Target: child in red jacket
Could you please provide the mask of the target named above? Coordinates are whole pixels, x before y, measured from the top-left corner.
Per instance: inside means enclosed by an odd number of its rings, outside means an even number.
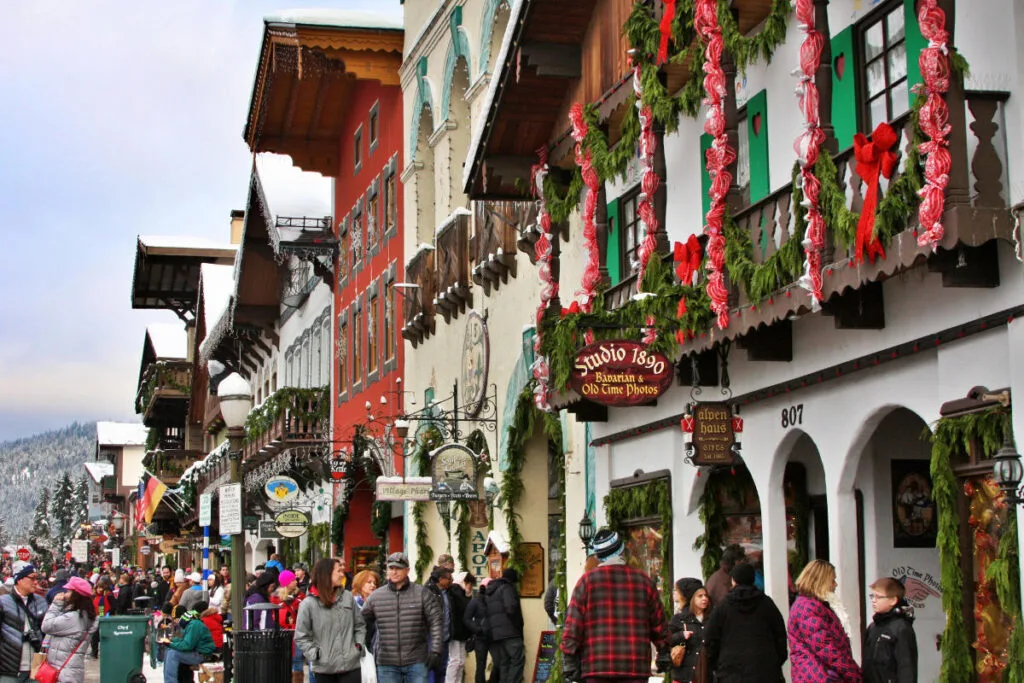
[[[223,649],[224,639],[224,635],[223,616],[216,607],[208,607],[208,603],[204,601],[200,601],[194,605],[194,609],[200,614],[202,621],[210,631],[215,647],[219,650]]]

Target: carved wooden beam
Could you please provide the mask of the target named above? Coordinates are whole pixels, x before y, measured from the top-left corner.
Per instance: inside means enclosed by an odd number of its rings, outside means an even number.
[[[520,48],[522,58],[526,64],[535,67],[537,75],[543,77],[580,78],[582,74],[582,52],[580,44],[538,43],[524,43]]]

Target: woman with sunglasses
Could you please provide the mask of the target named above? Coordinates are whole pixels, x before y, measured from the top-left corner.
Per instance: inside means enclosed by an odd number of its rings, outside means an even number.
[[[59,683],[83,683],[85,675],[85,644],[92,632],[98,628],[98,622],[92,596],[92,586],[82,578],[72,576],[65,585],[64,591],[58,594],[49,608],[43,620],[41,630],[51,637],[46,661],[49,665],[61,671],[58,678]]]

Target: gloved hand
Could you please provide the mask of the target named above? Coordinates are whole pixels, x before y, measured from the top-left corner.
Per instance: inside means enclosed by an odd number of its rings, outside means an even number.
[[[580,663],[578,657],[567,655],[563,653],[562,670],[563,674],[563,678],[571,683],[578,683],[581,679]]]
[[[657,672],[660,673],[664,673],[670,669],[672,665],[671,654],[671,650],[666,647],[658,652],[655,663]]]
[[[435,670],[439,669],[441,662],[441,658],[439,653],[434,652],[430,652],[427,657],[426,664],[428,671]]]

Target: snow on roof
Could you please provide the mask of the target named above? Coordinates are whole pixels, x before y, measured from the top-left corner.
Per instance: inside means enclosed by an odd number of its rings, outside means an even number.
[[[503,534],[497,530],[493,530],[489,532],[484,553],[487,554],[490,547],[494,547],[498,549],[501,554],[509,553],[510,549],[510,544]]]
[[[150,341],[157,359],[185,359],[187,355],[187,334],[182,324],[162,323],[154,323],[146,327],[146,334]]]
[[[140,423],[102,422],[97,422],[97,441],[99,445],[144,445],[147,439],[148,429]]]
[[[443,221],[437,225],[435,232],[435,236],[441,233],[445,229],[455,222],[459,216],[472,216],[472,213],[467,209],[463,207],[458,207]]]
[[[94,483],[99,484],[104,476],[110,476],[114,474],[114,467],[113,463],[107,462],[86,462],[84,466]]]
[[[409,257],[406,261],[406,268],[413,261],[418,254],[424,251],[433,251],[436,249],[433,245],[426,243],[420,243],[417,248]]]
[[[147,248],[157,248],[174,249],[178,248],[189,249],[208,249],[237,251],[237,245],[226,243],[216,242],[207,238],[187,235],[138,235],[138,241]]]
[[[490,81],[480,113],[475,124],[471,124],[472,136],[463,172],[462,181],[463,189],[468,185],[479,149],[483,142],[483,136],[486,123],[497,96],[497,92],[504,79],[500,67],[507,59],[511,46],[513,36],[520,21],[524,4],[523,0],[513,0],[502,44],[495,62],[495,68],[500,72],[493,75]]]
[[[234,290],[234,267],[226,265],[202,264],[200,268],[200,288],[202,292],[204,307],[200,313],[203,317],[207,337],[214,328],[226,309]]]
[[[315,172],[307,172],[293,165],[290,158],[284,155],[263,153],[256,156],[256,166],[269,208],[273,208],[273,214],[281,216],[304,216],[317,217],[332,215],[332,180]]]
[[[401,13],[379,13],[362,11],[321,8],[313,9],[295,9],[276,12],[264,17],[265,23],[325,26],[329,27],[398,30],[403,30],[403,19]]]

